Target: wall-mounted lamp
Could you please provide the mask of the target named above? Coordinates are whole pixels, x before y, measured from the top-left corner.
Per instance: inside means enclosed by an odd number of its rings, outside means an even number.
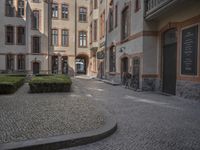
[[[37,62],[37,58],[35,57],[34,61],[35,59],[35,62]]]

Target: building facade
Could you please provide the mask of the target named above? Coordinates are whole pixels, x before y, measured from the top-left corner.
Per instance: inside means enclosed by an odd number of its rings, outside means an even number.
[[[89,48],[88,35],[89,30],[88,26],[89,12],[89,0],[18,0],[2,0],[0,2],[1,12],[0,17],[2,20],[0,24],[0,31],[2,35],[0,38],[0,71],[4,73],[17,73],[19,72],[33,74],[42,74],[51,73],[55,74],[60,73],[67,73],[71,75],[79,74],[89,74],[89,64],[90,52]]]
[[[199,0],[99,0],[1,0],[0,3],[0,32],[2,36],[0,38],[0,70],[2,73],[23,72],[31,74],[45,73],[77,75],[78,74],[84,74],[98,77],[124,84],[124,75],[128,73],[132,75],[134,82],[133,87],[145,91],[158,91],[187,98],[196,99],[200,99],[200,6]]]
[[[197,0],[186,1],[178,0],[109,0],[109,14],[107,20],[107,27],[106,63],[106,78],[123,84],[123,74],[128,72],[134,77],[135,83],[138,88],[144,91],[160,91],[169,94],[176,95],[192,99],[200,99],[200,40],[199,35],[200,31],[200,2]]]

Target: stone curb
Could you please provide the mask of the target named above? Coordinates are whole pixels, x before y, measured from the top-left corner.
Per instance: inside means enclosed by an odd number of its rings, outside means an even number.
[[[53,150],[67,148],[71,147],[78,146],[91,143],[100,140],[109,136],[115,132],[117,128],[117,124],[116,119],[111,116],[111,114],[106,111],[103,111],[103,113],[105,120],[105,125],[102,127],[95,130],[90,131],[82,133],[73,134],[69,135],[64,135],[37,139],[25,141],[16,142],[12,143],[0,144],[0,150],[12,150],[10,149],[19,150]]]

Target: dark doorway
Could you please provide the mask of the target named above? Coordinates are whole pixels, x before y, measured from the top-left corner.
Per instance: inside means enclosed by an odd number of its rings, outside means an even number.
[[[52,74],[58,74],[59,64],[58,56],[52,56]]]
[[[83,55],[79,56],[76,58],[76,73],[79,75],[86,75],[87,74],[88,62],[88,57],[86,56],[81,56]]]
[[[177,44],[176,33],[176,29],[171,29],[164,33],[164,39],[163,56],[163,92],[174,95],[176,94],[176,81],[177,67],[176,69],[177,61]]]
[[[41,65],[37,62],[33,62],[33,74],[36,75],[34,74],[39,74],[40,66]]]
[[[98,77],[102,79],[104,76],[104,62],[102,61],[100,62],[98,62]]]
[[[128,72],[128,59],[129,58],[125,57],[123,59],[122,57],[121,64],[121,72],[123,73],[124,72]]]
[[[67,56],[63,56],[62,59],[62,74],[68,74],[68,57]]]
[[[135,57],[134,59],[133,57],[133,76],[134,84],[131,86],[135,86],[133,88],[139,89],[140,84],[139,86],[140,76],[140,58],[139,57]]]
[[[126,78],[128,71],[128,59],[129,58],[125,57],[121,59],[121,81],[122,85],[125,85],[127,79]]]

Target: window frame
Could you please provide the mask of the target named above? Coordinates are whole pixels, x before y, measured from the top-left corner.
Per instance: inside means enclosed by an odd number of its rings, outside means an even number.
[[[88,21],[88,11],[86,7],[79,7],[79,22],[82,22],[83,23]],[[81,11],[81,10],[85,10],[86,11]],[[84,20],[84,18],[85,18],[85,19]]]
[[[17,26],[16,29],[16,41],[17,45],[25,45],[26,43],[26,28],[23,26]],[[19,29],[22,28],[24,29],[24,37],[22,37],[23,39],[21,43],[19,41]]]
[[[130,35],[130,31],[131,23],[130,18],[131,20],[130,13],[130,7],[129,6],[125,6],[121,13],[121,24],[122,22],[121,27],[121,39],[122,41],[127,40]],[[125,23],[127,23],[127,32],[125,35],[126,30],[125,32]],[[124,17],[125,11],[127,16],[125,18],[125,15]],[[128,20],[125,20],[126,19]]]
[[[17,16],[20,17],[24,17],[25,15],[25,1],[23,0],[18,0],[17,3]],[[19,3],[20,5],[20,2],[23,2],[23,6],[20,7]],[[21,12],[23,14],[18,13]],[[22,9],[22,11],[18,11],[21,10]]]
[[[62,4],[61,5],[61,18],[67,20],[69,19],[69,5],[65,3],[64,3]],[[63,8],[64,5],[66,9],[67,7],[67,14],[63,13],[64,11],[63,10],[64,6]],[[67,15],[67,17],[64,17],[64,15]]]
[[[67,29],[62,29],[61,32],[61,43],[62,47],[68,47],[69,45],[69,30]],[[63,37],[66,37],[66,45],[63,44]],[[63,33],[65,30],[67,33],[65,36]]]
[[[39,36],[32,36],[31,41],[31,46],[33,55],[34,54],[39,54],[41,51],[41,37]],[[39,48],[36,53],[34,50],[34,44],[33,46],[34,42],[34,38],[38,38],[38,42],[39,46],[37,47]]]
[[[55,28],[54,28],[51,30],[51,45],[57,47],[59,45],[59,30]],[[55,42],[54,40],[56,39],[56,43],[54,43]],[[55,32],[54,31],[58,32],[55,34]],[[55,36],[55,37],[54,36]],[[55,39],[54,39],[55,38]]]
[[[25,66],[26,66],[26,56],[24,54],[19,54],[17,55],[17,69],[18,71],[25,71],[25,69],[26,67]],[[21,62],[21,63],[19,63],[20,60],[23,60],[23,63]],[[18,59],[23,57],[23,59]],[[21,64],[21,65],[20,64]],[[20,65],[20,66],[19,66]]]
[[[5,44],[8,45],[14,45],[15,43],[15,27],[11,25],[6,25],[5,28]],[[12,32],[10,32],[10,34],[8,34],[8,29],[8,27],[12,27]],[[10,36],[10,39],[12,39],[9,43],[7,39],[9,38],[7,38],[8,36],[8,35]]]
[[[109,53],[109,72],[116,72],[116,48],[117,47],[113,46],[111,48],[110,46]]]
[[[82,30],[82,31],[79,31],[79,46],[80,48],[87,48],[88,44],[87,43],[88,42],[88,39],[87,38],[88,38],[87,31]],[[82,36],[81,36],[81,33],[85,33],[85,37],[84,34],[82,34]],[[83,43],[84,43],[85,40],[86,45],[84,45]],[[81,40],[81,37],[82,37],[82,40]],[[81,45],[81,43],[83,44]],[[81,42],[82,41],[82,42]]]
[[[8,17],[15,17],[15,13],[14,0],[5,0],[5,16]],[[9,1],[11,1],[11,4],[9,4]]]
[[[58,3],[54,3],[53,2],[52,7],[51,9],[52,13],[51,17],[54,19],[58,19],[59,17],[59,7]],[[57,8],[56,12],[57,10],[57,16],[54,16],[54,14],[55,10],[52,9],[55,9],[56,6]],[[54,6],[55,7],[53,7],[53,6]]]
[[[31,29],[34,30],[39,30],[40,28],[40,10],[33,10],[32,12],[31,25]],[[37,13],[37,15],[34,14]]]

